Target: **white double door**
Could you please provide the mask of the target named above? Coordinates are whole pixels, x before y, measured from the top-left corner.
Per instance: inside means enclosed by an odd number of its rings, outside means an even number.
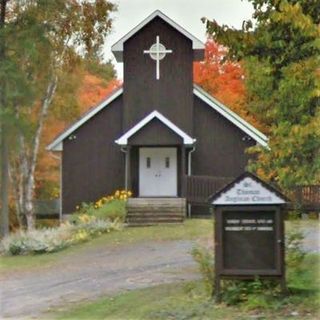
[[[177,148],[139,148],[139,193],[140,197],[146,196],[149,197],[153,196],[158,197],[163,197],[167,196],[172,197],[177,196]]]

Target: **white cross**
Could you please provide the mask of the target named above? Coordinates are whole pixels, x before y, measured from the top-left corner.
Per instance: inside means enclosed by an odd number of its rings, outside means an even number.
[[[165,57],[167,53],[172,53],[172,50],[167,50],[164,45],[160,43],[160,41],[159,36],[156,36],[156,43],[155,43],[151,46],[149,50],[144,50],[144,54],[149,54],[151,58],[151,59],[156,60],[156,79],[159,80],[160,78],[160,60],[161,60]]]

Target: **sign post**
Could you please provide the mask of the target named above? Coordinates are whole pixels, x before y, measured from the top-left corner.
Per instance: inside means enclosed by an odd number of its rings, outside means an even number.
[[[220,301],[220,285],[221,279],[253,279],[257,277],[265,279],[278,279],[281,285],[282,291],[286,291],[285,278],[284,247],[284,214],[283,209],[288,199],[278,191],[247,171],[217,193],[210,197],[210,202],[213,206],[215,211],[215,290],[216,300]]]

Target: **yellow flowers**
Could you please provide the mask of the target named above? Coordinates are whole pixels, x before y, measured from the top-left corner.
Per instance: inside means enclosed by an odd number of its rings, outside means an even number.
[[[79,230],[74,234],[72,238],[72,242],[76,242],[75,243],[88,240],[89,236],[90,236],[88,232],[86,230],[82,229]]]
[[[114,200],[123,200],[125,201],[132,196],[132,192],[131,191],[123,190],[116,190],[114,194],[113,195],[105,196],[98,200],[94,203],[94,208],[96,209],[100,208],[105,204]]]
[[[86,214],[80,214],[78,218],[81,223],[88,223],[93,220],[96,218],[94,216],[90,216]]]

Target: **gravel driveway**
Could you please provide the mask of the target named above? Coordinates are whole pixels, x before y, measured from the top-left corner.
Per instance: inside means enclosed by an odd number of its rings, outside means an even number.
[[[0,291],[1,297],[0,314],[3,318],[24,319],[36,318],[43,319],[42,313],[56,306],[74,302],[93,299],[106,294],[111,294],[126,290],[130,290],[163,283],[194,279],[200,276],[195,271],[195,265],[189,253],[193,245],[193,241],[164,241],[162,242],[149,242],[117,247],[93,248],[78,255],[73,255],[64,259],[53,266],[31,271],[16,272],[6,279],[0,276]]]
[[[185,240],[181,241],[151,241],[144,243],[114,246],[102,246],[87,248],[79,253],[67,256],[51,266],[42,267],[35,270],[11,272],[9,276],[0,275],[0,319],[8,318],[15,319],[44,319],[43,313],[57,306],[75,302],[92,300],[100,296],[170,282],[195,279],[200,277],[196,270],[196,266],[190,254],[194,242]],[[305,250],[311,252],[320,252],[319,245],[319,225],[315,224],[302,229],[305,235],[304,246]]]

